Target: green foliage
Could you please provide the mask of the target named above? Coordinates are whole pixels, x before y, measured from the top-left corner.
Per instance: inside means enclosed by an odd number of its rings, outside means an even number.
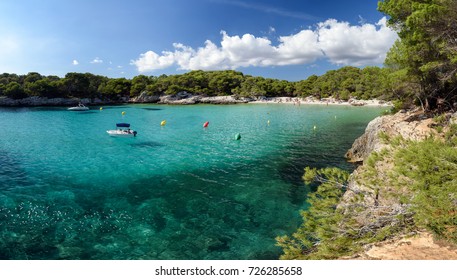
[[[5,95],[6,96],[15,99],[19,99],[27,97],[27,96],[23,88],[19,83],[15,82],[11,82],[7,84],[4,89],[3,92]]]
[[[277,245],[283,249],[282,259],[333,259],[352,254],[362,249],[364,245],[391,237],[400,233],[409,233],[421,228],[426,228],[435,234],[435,237],[447,240],[457,244],[457,143],[457,125],[451,125],[446,135],[446,142],[431,138],[421,142],[406,141],[400,137],[391,138],[383,132],[379,136],[392,147],[370,155],[365,162],[363,170],[356,182],[369,191],[358,188],[354,190],[347,184],[348,174],[333,168],[318,169],[306,167],[303,179],[308,184],[315,182],[321,183],[316,192],[309,195],[308,200],[310,208],[301,212],[303,223],[291,236],[277,237]],[[366,194],[376,200],[382,195],[384,203],[378,207],[376,203],[364,202]],[[379,162],[383,165],[387,162],[394,167],[379,175]],[[342,200],[343,194],[351,193]]]
[[[27,94],[27,95],[32,96],[36,95],[37,96],[51,98],[58,97],[62,95],[63,82],[59,81],[52,81],[48,78],[43,78],[32,82],[25,82],[25,90]]]
[[[453,146],[457,146],[457,124],[452,124],[449,126],[449,130],[445,133],[445,138],[446,144]]]
[[[400,184],[407,184],[414,194],[411,198],[411,202],[416,213],[415,218],[416,222],[434,232],[437,237],[447,239],[457,244],[457,148],[452,144],[444,144],[438,140],[428,139],[422,142],[412,142],[405,148],[399,150],[395,157],[395,172]],[[455,127],[451,129],[455,132]]]
[[[322,183],[315,192],[309,195],[308,201],[311,205],[308,210],[301,212],[304,222],[292,236],[287,236],[277,237],[277,244],[283,249],[284,253],[281,257],[283,259],[302,259],[325,258],[333,258],[338,255],[347,253],[349,241],[347,237],[338,235],[339,225],[343,218],[343,214],[336,207],[344,192],[344,185],[347,181],[349,173],[336,168],[327,168],[318,170],[307,167],[303,178],[305,182],[310,183],[316,181]],[[319,249],[316,248],[319,243]]]
[[[311,96],[318,98],[334,97],[343,100],[347,100],[351,98],[364,99],[370,99],[374,98],[385,99],[390,99],[394,94],[390,92],[392,90],[389,86],[387,76],[391,74],[391,69],[384,69],[377,67],[368,67],[361,69],[351,66],[347,66],[336,70],[331,70],[321,76],[312,75],[307,79],[296,83],[295,88],[295,94],[302,97]]]
[[[151,95],[173,95],[183,91],[193,94],[203,94],[208,96],[229,95],[248,97],[278,97],[313,96],[319,98],[332,96],[339,99],[346,100],[353,98],[363,99],[378,98],[388,99],[395,95],[390,92],[387,76],[391,71],[377,67],[367,67],[363,69],[348,66],[337,70],[332,70],[321,76],[312,75],[306,80],[295,82],[259,77],[255,77],[231,70],[221,71],[191,71],[186,74],[153,76],[139,75],[130,80],[123,78],[109,78],[88,73],[67,73],[64,78],[53,76],[43,76],[36,72],[32,72],[26,75],[4,74],[0,75],[0,95],[7,95],[16,98],[21,98],[29,96],[53,97],[102,98],[115,99],[123,97],[134,97],[144,93]]]
[[[446,124],[448,120],[446,114],[440,114],[433,117],[433,119],[436,123],[440,125],[444,125]]]
[[[386,57],[386,65],[396,71],[405,71],[407,79],[399,80],[398,85],[404,85],[409,92],[405,93],[410,98],[416,97],[426,109],[443,109],[452,107],[457,98],[455,91],[457,87],[457,77],[454,72],[457,67],[457,25],[457,2],[453,0],[385,0],[379,2],[378,7],[380,11],[390,16],[388,24],[398,32],[400,39],[392,48]],[[416,84],[410,89],[411,84]]]
[[[130,94],[131,82],[128,80],[124,78],[119,78],[117,79],[109,79],[106,83],[102,83],[98,88],[98,90],[102,95],[116,99],[117,98],[124,96],[129,96]]]

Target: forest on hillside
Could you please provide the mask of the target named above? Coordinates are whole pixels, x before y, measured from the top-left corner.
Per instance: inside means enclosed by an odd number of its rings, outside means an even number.
[[[434,234],[434,239],[453,244],[445,249],[454,248],[457,243],[457,174],[457,125],[455,121],[457,103],[457,0],[385,0],[378,2],[378,9],[390,17],[389,26],[398,32],[399,38],[388,54],[384,66],[391,71],[387,74],[394,79],[393,86],[403,104],[415,103],[425,110],[417,110],[415,117],[432,120],[430,133],[425,140],[409,139],[397,131],[391,135],[392,131],[376,125],[379,140],[387,147],[379,150],[374,149],[363,161],[363,166],[350,176],[348,172],[330,167],[319,169],[307,167],[303,179],[307,183],[319,184],[316,191],[308,196],[309,209],[301,212],[303,223],[291,236],[277,236],[277,245],[283,249],[282,259],[338,259],[344,256],[356,257],[374,243],[402,236],[414,235],[425,229]],[[412,124],[413,130],[419,126],[411,116],[412,111],[405,114],[404,127]],[[394,125],[392,119],[383,119],[389,125]]]
[[[234,95],[246,97],[303,97],[312,96],[319,98],[332,96],[339,99],[346,100],[352,97],[363,99],[377,98],[386,99],[395,98],[397,94],[392,86],[391,71],[387,68],[373,67],[359,68],[348,66],[335,70],[331,70],[321,76],[313,75],[302,81],[293,82],[282,80],[245,75],[241,72],[231,70],[221,71],[191,71],[186,74],[153,76],[139,75],[132,79],[120,78],[110,78],[89,73],[67,73],[63,79],[56,76],[44,76],[35,72],[31,72],[25,75],[10,74],[6,73],[0,74],[0,94],[14,99],[36,96],[51,98],[62,97],[95,98],[115,100],[124,97],[134,97],[144,93],[151,95],[171,95],[184,91],[195,94],[203,94],[209,96]]]
[[[23,75],[8,73],[0,74],[0,95],[16,99],[34,96],[53,98],[58,97],[95,98],[115,101],[127,97],[134,97],[141,94],[158,95],[171,95],[182,91],[210,96],[225,95],[233,95],[247,97],[276,97],[280,96],[299,97],[313,96],[319,98],[332,96],[339,99],[346,100],[350,98],[365,99],[377,98],[387,100],[398,100],[397,104],[406,108],[412,105],[420,105],[426,110],[454,110],[457,106],[457,0],[392,0],[379,2],[378,9],[389,16],[388,25],[398,32],[399,38],[388,53],[383,67],[369,67],[361,68],[346,66],[336,70],[332,70],[320,76],[312,75],[301,81],[290,81],[250,76],[234,70],[218,71],[204,71],[198,70],[178,75],[166,75],[154,76],[138,75],[131,79],[121,78],[110,78],[89,73],[67,73],[63,78],[55,76],[46,76],[33,72]]]

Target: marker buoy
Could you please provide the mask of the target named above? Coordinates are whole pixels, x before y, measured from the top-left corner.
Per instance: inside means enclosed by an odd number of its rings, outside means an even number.
[[[103,109],[103,107],[100,107],[100,111],[104,110]]]
[[[315,124],[313,128],[315,131],[317,128],[317,126]]]
[[[166,120],[163,120],[160,124],[161,126],[165,126],[166,122]]]
[[[122,111],[122,115],[125,115],[127,113],[124,111]]]
[[[270,120],[269,121],[268,119],[267,124],[270,125]]]
[[[204,128],[208,127],[209,123],[208,121],[204,123],[203,126]]]
[[[239,134],[238,132],[235,136],[235,140],[240,140],[241,138],[240,132]]]

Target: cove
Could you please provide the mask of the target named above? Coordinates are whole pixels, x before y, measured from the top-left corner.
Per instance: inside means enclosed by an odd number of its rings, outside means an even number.
[[[354,167],[342,157],[354,140],[362,134],[368,122],[380,114],[384,108],[316,105],[244,104],[240,105],[203,105],[181,106],[159,105],[130,105],[95,108],[87,112],[69,112],[64,107],[16,108],[0,108],[2,127],[0,142],[0,259],[9,259],[277,259],[281,252],[275,245],[275,236],[292,233],[301,222],[299,211],[306,208],[306,195],[311,189],[300,180],[305,166],[320,167],[335,166],[351,171]],[[108,136],[106,130],[114,129],[117,122],[127,122],[139,134],[134,138],[121,139]],[[233,138],[238,132],[241,136],[240,141]],[[208,121],[208,127],[202,127]]]

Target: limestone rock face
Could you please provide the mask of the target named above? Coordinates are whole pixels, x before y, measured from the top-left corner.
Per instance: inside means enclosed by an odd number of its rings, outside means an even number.
[[[168,95],[160,96],[158,103],[163,104],[170,104],[183,105],[203,103],[206,104],[231,104],[246,103],[253,100],[249,98],[240,97],[242,98],[237,98],[233,96],[215,96],[195,95],[185,92],[181,92],[175,95]]]
[[[21,99],[13,99],[6,97],[0,97],[0,106],[24,106],[28,107],[39,106],[74,106],[80,102],[86,105],[91,105],[113,103],[109,101],[103,101],[97,98],[92,99],[88,98],[81,98],[83,99],[75,98],[50,98],[35,96],[31,96],[33,97],[29,97]]]
[[[379,138],[379,132],[383,130],[384,126],[383,125],[384,121],[383,117],[378,117],[373,120],[368,124],[364,134],[355,140],[350,150],[349,149],[345,156],[352,162],[361,162],[373,151],[382,149],[382,144]]]
[[[135,103],[155,103],[159,101],[160,100],[160,96],[158,95],[150,95],[145,91],[144,91],[140,93],[140,95],[129,100],[132,102]]]
[[[371,152],[376,151],[378,152],[386,146],[380,137],[380,132],[384,133],[389,137],[393,137],[400,136],[405,139],[418,141],[423,140],[427,137],[435,133],[431,126],[433,123],[433,119],[427,118],[420,112],[400,112],[394,115],[384,116],[378,117],[368,124],[364,134],[357,139],[356,139],[351,148],[346,154],[346,158],[352,162],[363,162],[368,157]]]
[[[455,114],[454,112],[451,116],[449,121],[451,125],[456,124],[457,124],[457,111]]]

